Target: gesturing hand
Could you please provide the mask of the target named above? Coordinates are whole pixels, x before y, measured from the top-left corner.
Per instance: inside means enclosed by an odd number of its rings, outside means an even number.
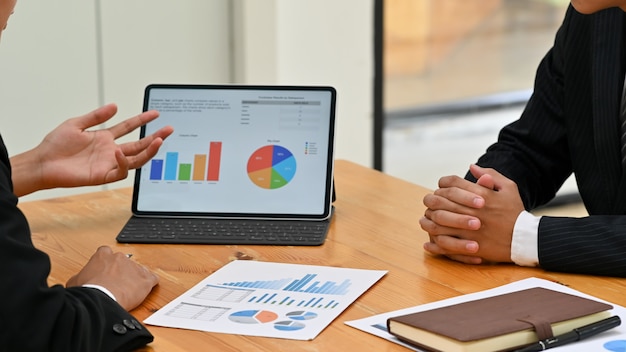
[[[126,178],[129,170],[140,167],[157,153],[164,139],[174,131],[171,127],[165,127],[140,140],[117,145],[116,140],[158,117],[158,111],[148,111],[125,120],[109,128],[97,130],[87,130],[111,119],[117,111],[116,105],[108,104],[82,116],[68,119],[49,133],[37,147],[29,151],[11,158],[13,173],[14,190],[18,197],[38,190],[60,187],[70,187],[105,184]]]

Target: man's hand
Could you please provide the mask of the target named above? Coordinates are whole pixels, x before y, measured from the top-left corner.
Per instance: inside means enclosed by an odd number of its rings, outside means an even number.
[[[476,184],[456,176],[447,176],[440,179],[439,188],[435,192],[424,197],[424,204],[428,207],[420,223],[422,229],[429,233],[431,241],[424,244],[424,249],[435,254],[446,255],[452,259],[466,263],[478,264],[484,261],[511,262],[511,243],[514,226],[518,216],[524,209],[516,184],[493,169],[486,169],[472,164],[469,171],[478,179]]]
[[[38,190],[60,187],[73,187],[105,184],[126,178],[129,170],[140,167],[154,156],[163,142],[174,130],[167,126],[140,140],[117,145],[116,140],[158,117],[158,111],[148,111],[123,121],[109,128],[97,130],[87,130],[111,119],[117,111],[116,105],[109,104],[82,116],[68,119],[49,133],[36,148],[11,158],[13,173],[14,193],[20,197]]]
[[[89,284],[99,285],[109,290],[115,297],[118,303],[124,308],[129,311],[140,305],[160,279],[153,273],[143,266],[132,260],[122,253],[114,253],[109,246],[101,246],[90,259],[84,268],[77,274],[68,280],[67,287]]]

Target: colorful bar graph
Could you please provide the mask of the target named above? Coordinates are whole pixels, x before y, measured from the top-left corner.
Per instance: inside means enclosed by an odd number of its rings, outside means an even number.
[[[210,142],[208,154],[194,154],[192,162],[180,162],[180,157],[179,152],[167,152],[164,159],[155,159],[151,160],[149,178],[150,180],[183,181],[219,181],[220,174],[221,160],[222,142]],[[183,161],[189,161],[189,158],[182,157]]]

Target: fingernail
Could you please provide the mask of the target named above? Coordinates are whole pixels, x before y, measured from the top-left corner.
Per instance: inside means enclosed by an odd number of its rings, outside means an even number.
[[[478,244],[473,242],[466,244],[466,250],[470,251],[471,252],[476,252],[478,249]]]
[[[472,219],[468,221],[468,226],[472,229],[478,229],[480,226],[480,221],[475,219]]]
[[[473,199],[473,202],[474,206],[479,207],[480,207],[484,206],[485,202],[483,198],[479,197],[477,197]]]

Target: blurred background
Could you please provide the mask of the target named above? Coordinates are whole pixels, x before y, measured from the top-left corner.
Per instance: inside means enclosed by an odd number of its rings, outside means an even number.
[[[531,92],[536,66],[550,47],[570,1],[558,0],[181,0],[174,3],[167,0],[68,0],[61,2],[33,0],[19,1],[0,42],[0,131],[12,155],[33,148],[50,130],[69,117],[80,115],[111,101],[119,105],[118,117],[100,127],[107,127],[141,111],[144,86],[153,83],[332,85],[338,90],[335,158],[352,161],[433,189],[439,177],[450,174],[462,175],[495,139],[500,128],[518,117]],[[106,186],[45,191],[23,198],[29,200],[132,185],[133,174],[127,180]],[[558,196],[577,195],[576,186],[570,179]],[[136,140],[138,132],[125,137],[122,141]]]
[[[535,72],[540,61],[552,45],[556,33],[563,19],[569,0],[384,0],[384,99],[385,130],[383,134],[383,171],[434,189],[440,176],[452,174],[464,175],[469,164],[475,161],[496,138],[501,127],[518,118],[532,90]],[[559,193],[559,200],[566,203],[578,201],[576,185],[572,177]]]

